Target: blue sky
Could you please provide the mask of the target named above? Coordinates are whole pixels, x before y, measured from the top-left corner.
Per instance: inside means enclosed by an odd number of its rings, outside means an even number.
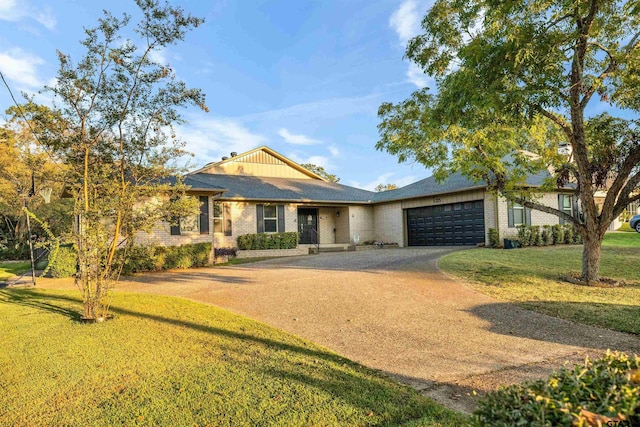
[[[188,123],[179,132],[195,157],[190,161],[194,168],[216,160],[232,151],[242,152],[264,144],[300,163],[314,162],[340,177],[343,184],[370,189],[381,183],[395,183],[401,187],[431,174],[420,164],[398,164],[396,157],[374,150],[377,139],[377,109],[383,101],[396,102],[406,98],[415,90],[429,84],[428,78],[402,58],[406,41],[418,33],[420,20],[430,5],[431,0],[298,0],[190,1],[172,1],[195,15],[206,18],[205,24],[187,35],[186,42],[159,53],[155,59],[172,65],[179,77],[192,87],[199,87],[206,93],[209,114],[193,109],[184,111]],[[83,27],[94,27],[104,8],[116,15],[136,9],[133,1],[0,0],[0,67],[14,93],[34,93],[54,78],[57,67],[56,49],[79,59],[82,52],[79,42],[83,37]],[[2,112],[12,104],[5,88],[0,88],[0,105]]]

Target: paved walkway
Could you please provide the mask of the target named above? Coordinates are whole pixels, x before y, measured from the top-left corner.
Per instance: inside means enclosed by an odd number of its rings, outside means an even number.
[[[640,352],[640,337],[570,322],[525,310],[478,293],[438,271],[436,264],[438,258],[455,248],[421,248],[417,249],[384,249],[360,252],[330,253],[312,256],[280,259],[223,268],[198,269],[186,272],[146,274],[119,285],[118,290],[178,296],[216,305],[259,320],[327,347],[351,359],[385,372],[417,388],[427,395],[455,409],[470,411],[474,405],[473,391],[490,390],[498,385],[546,375],[566,360],[579,361],[587,354],[596,354],[608,349]]]

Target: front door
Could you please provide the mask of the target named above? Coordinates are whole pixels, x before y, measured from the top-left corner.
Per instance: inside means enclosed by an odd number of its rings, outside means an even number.
[[[318,244],[318,209],[298,209],[298,221],[299,243],[302,244]]]

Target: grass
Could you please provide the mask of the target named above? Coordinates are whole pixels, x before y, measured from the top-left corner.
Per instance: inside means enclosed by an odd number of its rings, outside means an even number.
[[[628,282],[628,286],[616,288],[603,288],[574,285],[564,281],[559,277],[581,270],[582,246],[531,247],[514,250],[495,250],[482,248],[456,252],[441,258],[439,265],[444,271],[467,280],[474,289],[502,300],[516,303],[528,309],[571,320],[640,335],[640,233],[610,233],[605,236],[602,249],[601,276],[623,279]]]
[[[27,261],[21,262],[0,262],[0,281],[4,281],[15,275],[21,274],[25,272],[30,271],[31,266],[30,262]]]
[[[2,333],[0,364],[3,368],[0,377],[0,426],[57,425],[288,426],[320,425],[325,426],[451,426],[465,424],[469,419],[441,406],[381,374],[339,356],[316,345],[262,324],[217,308],[176,298],[136,294],[114,293],[112,305],[114,319],[98,324],[79,323],[81,304],[77,293],[50,290],[13,288],[0,290],[0,326]]]
[[[619,228],[618,227],[617,231],[630,232],[636,232],[636,230],[632,229],[630,226],[628,222],[623,222]]]

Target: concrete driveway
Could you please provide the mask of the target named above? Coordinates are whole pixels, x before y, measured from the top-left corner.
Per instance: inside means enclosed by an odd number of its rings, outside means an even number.
[[[118,290],[179,296],[216,305],[259,320],[322,345],[363,364],[383,371],[415,387],[425,394],[453,408],[468,411],[474,407],[473,392],[493,389],[499,385],[546,375],[566,360],[579,361],[587,354],[596,354],[608,349],[640,352],[640,339],[635,336],[574,323],[524,310],[512,304],[501,302],[474,291],[437,270],[437,258],[457,248],[401,249],[319,254],[314,256],[280,259],[229,267],[191,270],[186,272],[148,274],[120,284]]]

